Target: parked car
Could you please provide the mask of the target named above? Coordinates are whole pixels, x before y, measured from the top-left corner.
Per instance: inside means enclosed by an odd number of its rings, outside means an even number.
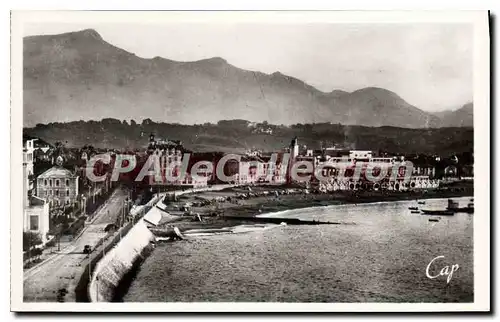
[[[91,252],[91,246],[89,245],[85,245],[83,251],[84,254],[90,254]]]

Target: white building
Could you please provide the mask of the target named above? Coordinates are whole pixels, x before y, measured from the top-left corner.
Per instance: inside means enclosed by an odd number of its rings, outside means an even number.
[[[29,188],[29,181],[28,177],[29,171],[27,165],[23,163],[23,231],[27,231],[37,233],[43,243],[47,242],[47,236],[49,229],[49,221],[50,217],[49,212],[49,204],[42,199],[32,195],[28,188]]]
[[[28,203],[24,210],[24,228],[23,226],[24,231],[28,231],[33,232],[38,234],[43,244],[47,242],[47,235],[49,231],[49,204],[42,199],[35,196],[28,196]]]
[[[37,177],[37,195],[38,197],[48,201],[53,206],[69,206],[75,204],[77,200],[79,191],[78,180],[79,177],[71,171],[57,164]]]
[[[34,171],[34,143],[37,139],[29,139],[24,142],[23,151],[23,163],[26,167],[28,183],[28,191],[32,189],[33,189],[34,177],[33,179]]]
[[[349,151],[349,157],[352,159],[371,159],[373,156],[373,152],[371,151],[351,150],[353,151]]]

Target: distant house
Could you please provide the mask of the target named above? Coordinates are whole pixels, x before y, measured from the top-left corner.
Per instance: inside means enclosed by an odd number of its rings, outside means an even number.
[[[65,205],[72,205],[77,201],[78,191],[78,176],[71,171],[59,165],[54,166],[37,177],[37,195],[38,197],[48,201],[51,206],[55,207]]]
[[[50,147],[45,147],[43,148],[38,148],[34,150],[34,157],[36,161],[43,161],[47,162],[51,160],[52,152],[50,149]]]

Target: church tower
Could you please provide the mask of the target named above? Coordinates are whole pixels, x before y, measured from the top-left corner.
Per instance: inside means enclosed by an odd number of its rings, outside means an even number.
[[[293,137],[295,138],[291,141],[290,148],[290,156],[291,160],[295,160],[299,153],[299,150],[298,141],[297,137]]]

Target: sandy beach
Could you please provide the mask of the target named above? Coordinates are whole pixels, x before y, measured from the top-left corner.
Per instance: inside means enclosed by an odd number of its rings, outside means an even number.
[[[292,209],[347,204],[357,204],[379,202],[442,198],[453,198],[473,195],[473,182],[461,182],[452,186],[436,189],[418,190],[401,192],[397,191],[338,191],[330,193],[307,193],[306,189],[298,187],[270,186],[253,186],[229,188],[221,191],[213,191],[182,195],[175,198],[166,198],[164,202],[166,212],[164,218],[156,228],[160,230],[170,225],[175,225],[182,231],[193,229],[209,229],[227,227],[247,223],[243,220],[235,220],[234,217],[249,217]],[[231,219],[224,218],[231,215]]]

